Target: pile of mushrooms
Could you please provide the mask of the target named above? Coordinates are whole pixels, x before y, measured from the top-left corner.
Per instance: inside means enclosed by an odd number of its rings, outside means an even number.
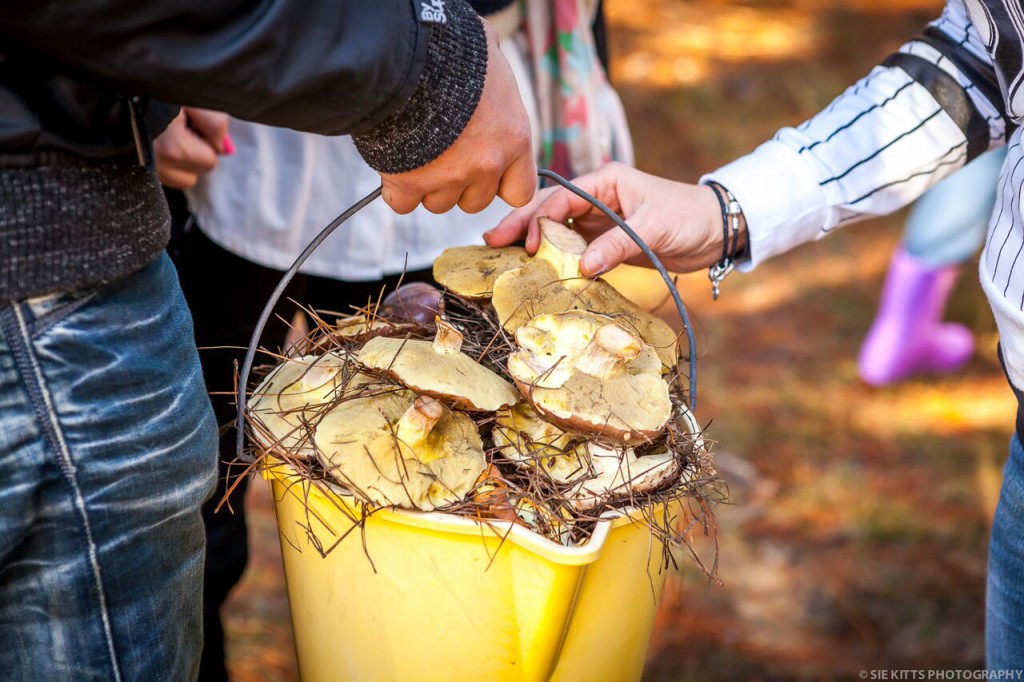
[[[541,219],[541,245],[534,257],[518,246],[501,249],[473,246],[448,249],[435,261],[434,276],[445,292],[419,284],[398,288],[380,307],[338,320],[328,338],[307,345],[314,354],[289,358],[272,370],[248,400],[248,416],[258,448],[272,456],[316,462],[325,477],[371,506],[451,511],[474,505],[475,516],[514,520],[567,543],[574,513],[585,517],[693,479],[695,458],[679,451],[683,441],[691,454],[704,452],[704,444],[672,378],[677,361],[677,334],[663,321],[638,307],[603,280],[582,278],[578,267],[586,242],[567,226]],[[470,313],[489,334],[464,347]],[[510,483],[515,472],[530,484]],[[546,504],[545,495],[558,500],[558,505]]]

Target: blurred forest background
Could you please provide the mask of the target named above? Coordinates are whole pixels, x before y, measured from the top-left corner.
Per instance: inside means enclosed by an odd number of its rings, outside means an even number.
[[[714,304],[705,273],[682,277],[679,287],[695,321],[699,354],[700,405],[696,416],[707,426],[721,474],[731,489],[731,504],[717,507],[720,585],[709,582],[686,558],[668,585],[650,649],[645,681],[855,679],[860,669],[969,668],[983,666],[983,607],[988,531],[1015,409],[996,357],[996,332],[972,263],[965,268],[948,316],[971,327],[978,336],[977,354],[965,370],[953,376],[915,380],[882,390],[864,386],[856,376],[856,354],[876,310],[879,291],[904,215],[855,226],[767,263],[752,274],[730,276]],[[804,121],[941,12],[939,0],[606,0],[613,78],[630,116],[640,169],[687,182],[749,150],[783,126]],[[239,682],[276,682],[297,679],[275,524],[266,485],[256,480],[250,491],[252,560],[248,574],[227,606],[230,669]],[[647,271],[621,269],[611,279],[639,302],[654,306],[663,302],[661,282]]]

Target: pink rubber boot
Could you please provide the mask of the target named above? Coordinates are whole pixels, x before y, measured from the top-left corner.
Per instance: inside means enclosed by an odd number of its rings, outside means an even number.
[[[893,256],[881,296],[879,311],[861,349],[858,364],[861,379],[871,385],[880,386],[899,381],[915,374],[935,372],[952,372],[964,366],[974,352],[973,334],[963,325],[941,322],[949,296],[958,276],[959,266],[927,267],[901,248]]]

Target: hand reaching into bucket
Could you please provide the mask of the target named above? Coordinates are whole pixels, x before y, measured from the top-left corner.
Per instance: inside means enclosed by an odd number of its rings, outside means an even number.
[[[651,248],[669,270],[680,272],[694,271],[716,263],[722,257],[724,232],[721,207],[711,187],[677,182],[644,173],[623,164],[611,163],[597,171],[573,179],[574,184],[597,198],[622,217]],[[591,204],[566,189],[555,188],[540,191],[529,204],[512,212],[485,236],[486,243],[495,247],[506,246],[525,237],[528,251],[535,251],[539,243],[538,217],[545,216],[560,222],[572,219],[574,228],[590,242],[581,262],[581,271],[588,276],[597,276],[622,263],[651,266],[634,242],[608,218]],[[745,225],[740,234],[740,248],[745,241]]]

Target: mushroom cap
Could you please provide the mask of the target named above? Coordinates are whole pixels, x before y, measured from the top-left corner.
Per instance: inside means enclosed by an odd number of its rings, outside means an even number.
[[[505,271],[518,267],[529,261],[530,257],[523,247],[492,248],[487,246],[461,246],[447,249],[434,261],[433,276],[438,283],[459,296],[476,300],[490,298],[496,278]]]
[[[665,451],[637,457],[632,448],[608,448],[596,443],[589,443],[587,447],[593,473],[592,477],[582,479],[569,492],[571,503],[575,508],[582,511],[594,509],[618,501],[653,492],[675,480],[683,472],[676,458],[671,452]]]
[[[380,314],[386,318],[412,321],[422,323],[431,323],[441,312],[443,307],[442,292],[431,284],[424,282],[410,282],[400,286],[385,297],[380,308]]]
[[[427,511],[463,499],[474,487],[486,464],[481,438],[472,419],[465,414],[445,409],[428,433],[413,443],[402,442],[397,435],[402,417],[414,403],[410,396],[394,395],[385,400],[375,397],[346,401],[324,416],[316,431],[315,442],[320,459],[328,473],[361,499],[380,506],[397,506]]]
[[[493,442],[505,458],[520,465],[539,468],[557,483],[567,483],[589,473],[589,462],[582,442],[573,443],[573,437],[552,424],[541,419],[529,405],[522,403],[498,411],[492,434]]]
[[[312,425],[328,407],[342,397],[342,385],[350,392],[372,381],[371,377],[357,374],[348,354],[340,350],[319,356],[305,356],[290,358],[273,369],[250,396],[247,405],[250,418],[259,425],[253,430],[257,441],[264,449],[294,455],[312,456],[311,435]],[[346,385],[346,364],[348,376]]]
[[[508,357],[508,372],[534,410],[545,420],[569,432],[582,434],[597,440],[615,443],[633,444],[652,439],[661,433],[672,412],[668,386],[660,374],[661,365],[654,350],[633,333],[608,317],[580,311],[539,315],[517,331],[516,338],[521,349]]]
[[[376,337],[367,342],[358,353],[357,359],[368,367],[387,371],[388,375],[417,393],[431,396],[463,409],[474,411],[492,411],[519,401],[519,395],[508,382],[460,351],[452,352],[439,351],[437,342],[396,338]],[[446,333],[439,324],[439,337]]]
[[[537,256],[521,267],[509,270],[497,277],[493,285],[492,304],[504,328],[511,334],[539,314],[581,310],[610,315],[622,326],[631,329],[656,350],[661,361],[669,369],[677,364],[677,333],[663,320],[642,309],[602,279],[587,279],[579,273],[580,243],[585,247],[582,237],[565,226],[542,218],[542,237]]]

